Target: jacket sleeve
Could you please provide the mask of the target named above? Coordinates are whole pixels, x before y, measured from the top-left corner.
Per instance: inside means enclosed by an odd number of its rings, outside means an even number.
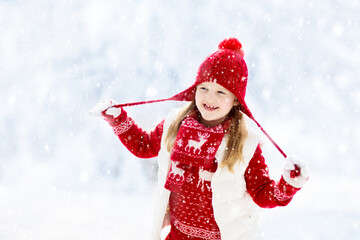
[[[245,172],[245,176],[247,190],[250,195],[254,201],[257,205],[263,208],[273,208],[279,206],[285,206],[289,204],[296,192],[301,189],[293,187],[285,181],[283,177],[277,182],[269,178],[269,172],[268,167],[265,162],[260,146],[258,146]]]
[[[127,114],[123,109],[121,114],[118,118],[116,125],[112,126],[114,132],[118,137],[123,144],[131,153],[140,158],[151,158],[157,156],[161,146],[161,136],[162,138],[164,120],[160,123],[151,131],[145,131],[143,130],[135,124],[133,119],[127,116]]]

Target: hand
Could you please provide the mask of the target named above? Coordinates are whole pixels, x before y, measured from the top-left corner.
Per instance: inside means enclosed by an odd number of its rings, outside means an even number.
[[[307,165],[303,160],[294,156],[290,156],[286,158],[286,163],[284,167],[283,173],[283,177],[287,183],[291,185],[296,188],[300,188],[305,184],[309,177]]]
[[[121,114],[124,112],[122,108],[117,108],[112,106],[118,105],[117,104],[117,102],[113,100],[104,100],[99,103],[90,111],[89,110],[89,115],[92,116],[104,117],[104,121],[105,120],[113,127],[117,125],[124,120],[123,118],[127,119],[126,118],[126,114]]]
[[[117,102],[113,100],[109,99],[108,100],[104,100],[98,103],[93,109],[88,112],[90,116],[104,117],[108,117],[105,115],[109,115],[113,117],[114,118],[118,117],[121,113],[121,108],[112,108],[112,106],[117,105]]]

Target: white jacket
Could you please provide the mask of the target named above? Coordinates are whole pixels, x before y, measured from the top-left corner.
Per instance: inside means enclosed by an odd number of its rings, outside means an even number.
[[[258,219],[256,211],[258,207],[253,201],[246,190],[246,183],[244,177],[244,173],[259,143],[259,138],[255,131],[248,127],[248,137],[244,144],[243,153],[244,163],[237,163],[234,167],[234,173],[232,173],[226,168],[218,168],[213,176],[211,183],[213,195],[212,203],[214,211],[214,216],[220,230],[222,240],[240,240],[249,239],[253,240],[258,238],[259,233],[257,219]],[[158,202],[155,211],[155,217],[153,225],[153,240],[159,240],[163,221],[171,192],[164,188],[165,183],[170,165],[170,155],[165,144],[165,140],[170,124],[176,119],[179,110],[171,112],[165,120],[163,133],[161,143],[161,149],[158,155]],[[224,156],[224,151],[226,147],[227,136],[225,136],[216,154],[216,158],[220,166]]]

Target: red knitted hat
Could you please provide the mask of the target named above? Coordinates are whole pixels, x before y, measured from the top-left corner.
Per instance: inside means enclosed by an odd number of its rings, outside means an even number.
[[[183,101],[193,101],[195,98],[196,86],[203,82],[216,82],[234,94],[239,102],[239,106],[240,110],[256,123],[258,126],[275,146],[286,159],[286,155],[255,119],[246,104],[245,98],[248,76],[248,70],[244,58],[244,54],[242,48],[242,44],[235,38],[230,38],[222,41],[218,46],[218,50],[206,58],[199,67],[195,83],[185,90],[167,99],[154,100],[131,103],[119,104],[114,107],[123,107],[170,100]]]
[[[197,75],[195,83],[190,87],[184,91],[172,97],[171,99],[182,101],[182,100],[191,101],[195,98],[196,86],[203,82],[216,82],[234,94],[240,103],[240,107],[242,111],[252,119],[252,115],[245,102],[245,98],[248,75],[247,66],[243,57],[244,55],[241,43],[235,38],[230,38],[222,41],[219,45],[218,50],[206,58],[200,66]]]

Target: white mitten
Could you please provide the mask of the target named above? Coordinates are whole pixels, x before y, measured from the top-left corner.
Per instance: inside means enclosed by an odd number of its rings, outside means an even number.
[[[105,111],[106,116],[107,115],[109,115],[113,117],[113,118],[117,118],[121,113],[122,112],[122,108],[111,107],[109,108]]]
[[[112,106],[117,105],[117,102],[113,100],[109,99],[108,100],[104,100],[98,103],[93,109],[88,112],[89,116],[104,117],[103,113],[106,109],[106,114],[109,115],[113,116],[114,118],[118,117],[121,113],[121,108],[111,108]]]
[[[290,156],[286,158],[286,162],[283,171],[283,177],[286,182],[296,188],[300,188],[305,184],[309,177],[308,169],[307,166],[306,162],[294,156]]]

